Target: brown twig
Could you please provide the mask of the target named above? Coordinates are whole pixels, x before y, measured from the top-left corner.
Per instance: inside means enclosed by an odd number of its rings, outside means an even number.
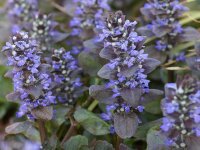
[[[122,143],[122,139],[117,135],[116,140],[116,145],[115,149],[118,150],[120,150],[120,144]]]
[[[61,12],[65,14],[67,14],[65,8],[54,2],[51,2],[52,6],[59,10]]]
[[[63,146],[66,141],[73,135],[76,130],[76,128],[78,124],[74,119],[72,115],[73,115],[74,111],[74,109],[70,110],[70,111],[67,116],[68,116],[69,120],[70,118],[70,123],[71,123],[70,127],[64,137],[61,143],[61,146]]]
[[[43,120],[37,120],[39,130],[41,142],[44,146],[46,139],[46,133],[45,124]]]

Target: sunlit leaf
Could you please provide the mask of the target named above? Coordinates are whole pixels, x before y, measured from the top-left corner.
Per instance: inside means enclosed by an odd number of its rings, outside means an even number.
[[[81,135],[77,135],[72,137],[64,144],[64,147],[63,145],[64,150],[82,150],[80,149],[84,146],[87,146],[88,144],[88,139],[85,137]]]
[[[74,116],[75,120],[80,123],[81,127],[82,125],[84,129],[91,133],[95,135],[104,135],[109,133],[110,132],[109,129],[109,125],[97,116],[91,112],[88,111],[84,109],[80,108],[75,111]]]

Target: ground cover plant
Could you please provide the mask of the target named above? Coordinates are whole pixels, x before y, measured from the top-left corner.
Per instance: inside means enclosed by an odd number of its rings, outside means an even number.
[[[0,5],[0,42],[1,46],[0,57],[0,149],[5,150],[140,150],[200,150],[200,144],[200,10],[200,0],[195,0],[1,0]]]

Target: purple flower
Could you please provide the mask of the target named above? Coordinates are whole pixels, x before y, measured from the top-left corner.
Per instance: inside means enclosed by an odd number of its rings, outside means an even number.
[[[180,40],[181,35],[184,33],[184,29],[181,26],[179,22],[179,18],[183,15],[184,12],[188,11],[188,8],[182,5],[179,0],[167,0],[165,1],[156,0],[152,1],[148,1],[141,10],[141,13],[147,18],[148,24],[145,28],[149,31],[144,33],[144,34],[148,34],[150,32],[152,33],[149,35],[153,35],[158,38],[158,42],[157,40],[155,48],[159,51],[164,51],[171,50]]]
[[[179,61],[183,61],[183,63],[186,59],[185,54],[186,53],[182,52],[177,56],[176,55],[176,60]]]
[[[170,130],[173,126],[174,124],[174,120],[171,120],[167,118],[163,118],[163,125],[161,127],[162,130],[166,132]]]
[[[34,15],[38,10],[38,0],[8,0],[7,4],[8,10],[8,16],[12,24],[12,33],[14,33],[14,34],[20,31],[22,27],[23,28],[26,28],[30,22],[30,21],[34,16]]]
[[[36,39],[37,43],[38,41],[39,47],[44,53],[49,51],[50,53],[52,50],[52,46],[55,41],[54,40],[54,35],[55,29],[54,29],[57,24],[53,21],[51,19],[48,15],[39,13],[35,13],[35,14],[32,21],[31,30],[31,37],[35,39]]]
[[[13,67],[12,71],[12,75],[8,76],[12,78],[14,87],[14,92],[8,95],[8,99],[20,99],[20,106],[19,111],[16,115],[20,117],[26,114],[30,114],[32,110],[38,107],[45,107],[55,103],[55,97],[49,93],[51,89],[51,83],[52,83],[51,79],[47,65],[41,62],[41,53],[39,53],[37,44],[34,40],[29,37],[27,33],[23,32],[19,32],[13,36],[10,40],[2,49],[8,58],[8,64]]]
[[[99,26],[101,20],[102,20],[101,18],[105,11],[110,9],[109,5],[108,4],[108,0],[89,0],[83,1],[77,0],[75,1],[74,1],[77,5],[75,12],[74,17],[70,22],[70,25],[73,29],[72,35],[79,35],[76,33],[79,33],[86,29],[90,29],[89,28],[93,30],[93,28],[95,28]]]
[[[175,101],[174,101],[170,103],[166,103],[164,108],[166,112],[166,113],[170,114],[176,112],[178,109],[179,111],[179,104]]]
[[[149,93],[149,81],[147,78],[147,74],[154,70],[160,63],[160,62],[154,59],[148,58],[148,55],[145,53],[143,47],[144,37],[138,35],[135,31],[135,25],[138,23],[127,20],[120,10],[115,13],[110,13],[98,27],[99,39],[103,44],[104,46],[100,53],[100,56],[108,60],[108,63],[101,68],[98,73],[99,77],[107,80],[106,85],[98,86],[92,86],[90,89],[90,93],[94,98],[98,99],[107,103],[107,108],[113,108],[107,111],[107,115],[103,114],[104,118],[108,119],[107,116],[109,113],[109,122],[113,125],[113,117],[120,117],[128,119],[128,116],[135,116],[137,118],[137,114],[143,112],[144,107],[141,103],[144,95]],[[115,118],[114,124],[116,125],[117,120]],[[139,119],[136,120],[137,125]],[[153,63],[155,65],[149,65]]]
[[[170,146],[176,146],[176,148],[180,147],[183,148],[189,144],[191,143],[187,143],[187,138],[191,138],[193,136],[199,136],[200,109],[198,105],[199,105],[199,99],[198,101],[199,93],[199,80],[196,79],[187,75],[182,78],[178,77],[176,84],[167,84],[165,88],[165,92],[166,96],[163,100],[162,103],[162,107],[163,113],[165,117],[163,120],[163,124],[161,126],[162,131],[168,135],[169,137],[173,142],[174,143]]]
[[[54,52],[52,58],[52,65],[53,71],[52,71],[54,79],[55,85],[53,89],[54,89],[54,92],[57,98],[61,103],[74,104],[78,97],[82,92],[81,93],[82,84],[80,79],[77,74],[80,69],[78,66],[76,59],[71,55],[71,53],[62,48],[54,50]]]

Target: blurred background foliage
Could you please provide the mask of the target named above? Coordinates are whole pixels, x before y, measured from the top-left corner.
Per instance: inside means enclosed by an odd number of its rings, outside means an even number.
[[[8,102],[6,99],[6,95],[12,90],[11,80],[4,77],[5,72],[10,69],[4,66],[4,58],[1,54],[0,61],[0,125],[0,140],[1,142],[1,137],[5,134],[4,130],[6,125],[16,119],[15,112],[17,111],[18,105],[12,102]],[[124,141],[125,144],[133,148],[142,149],[147,145],[143,140],[146,138],[147,131],[158,122],[162,115],[160,107],[161,98],[152,102],[146,106],[146,111],[142,115],[142,119],[143,123],[148,122],[146,125],[140,126],[134,138],[128,139]],[[121,10],[127,15],[130,20],[136,20],[141,23],[143,19],[141,16],[140,9],[144,4],[147,0],[113,0],[111,3],[112,8],[115,10]],[[200,0],[184,0],[183,3],[190,8],[190,11],[182,18],[181,23],[185,26],[189,25],[194,27],[199,30],[200,26]],[[66,108],[61,106],[55,106],[57,107],[54,119],[54,123],[47,123],[46,126],[49,132],[57,130],[57,134],[60,139],[66,131],[69,126],[69,121],[64,119],[66,110]],[[63,13],[54,6],[56,5],[52,5],[53,0],[40,0],[40,6],[44,13],[49,13],[54,12],[54,16],[56,20],[61,24],[61,30],[68,32],[67,24],[69,23],[70,17]],[[6,0],[0,0],[0,13],[0,48],[9,37],[9,23],[6,18],[6,13],[4,12]],[[168,67],[162,66],[156,70],[150,75],[152,88],[163,89],[164,85],[167,81],[166,69],[172,65],[165,64]],[[99,132],[108,132],[101,129],[95,131],[91,128],[86,128],[89,130],[84,130],[80,127],[79,133],[81,133],[88,138],[90,144],[95,138],[106,140],[113,143],[109,135],[98,136],[98,137],[92,134],[101,135]],[[175,53],[182,51],[189,50],[193,49],[194,43],[187,43],[178,46],[172,51]],[[170,68],[175,70],[179,73],[183,73],[186,71],[183,69],[179,69],[184,68],[184,64],[180,64],[176,62],[173,62],[173,66],[181,67],[179,68]],[[95,78],[90,78],[86,76],[85,82],[88,86],[94,83]],[[92,59],[84,59],[88,65],[94,65],[94,67],[99,65]],[[101,103],[100,105],[93,110],[96,114],[100,113],[104,107]],[[78,115],[88,113],[83,110],[79,110],[81,114],[74,114],[77,121],[83,117]],[[84,101],[88,96],[87,94],[82,97],[80,101]],[[88,142],[82,137],[75,137],[82,139],[83,144]],[[82,122],[83,127],[88,125],[87,121]],[[62,5],[62,0],[56,0],[55,2]],[[60,43],[61,46],[67,48],[66,43]],[[15,137],[19,141],[23,141],[22,137]],[[23,132],[26,137],[31,133]],[[36,131],[34,129],[29,131],[35,134]],[[34,140],[38,138],[37,136],[32,138]],[[57,128],[60,124],[61,126],[58,130]],[[94,115],[92,118],[96,121]],[[91,125],[93,122],[91,119],[90,121]],[[65,9],[65,5],[61,8]],[[22,118],[16,120],[24,120]],[[104,126],[108,126],[105,123]],[[139,26],[143,24],[138,24]]]

